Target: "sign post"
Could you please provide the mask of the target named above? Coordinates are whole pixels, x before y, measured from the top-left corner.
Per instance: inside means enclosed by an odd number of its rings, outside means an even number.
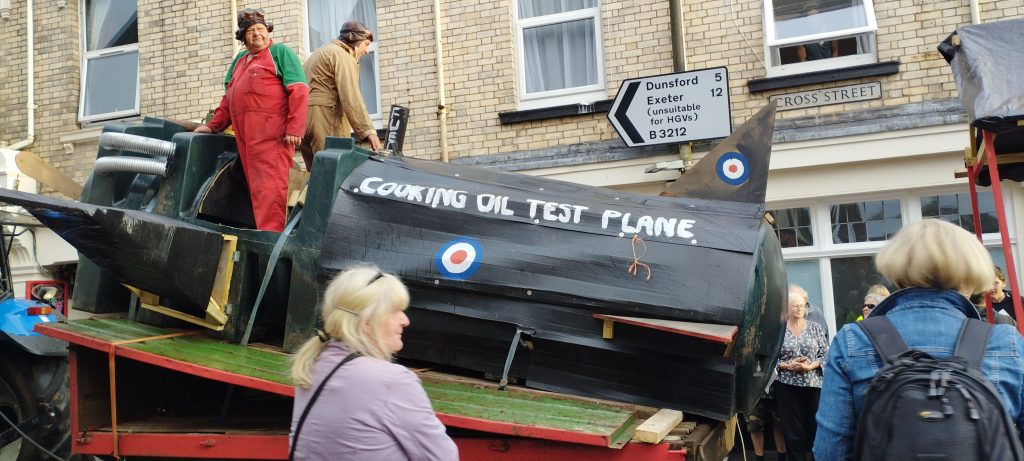
[[[405,106],[392,105],[390,111],[383,149],[389,151],[398,156],[402,156],[402,152],[407,124],[408,124],[408,110]]]
[[[607,117],[628,147],[676,143],[725,137],[731,134],[731,118],[727,68],[720,67],[701,70],[625,80],[620,87]]]

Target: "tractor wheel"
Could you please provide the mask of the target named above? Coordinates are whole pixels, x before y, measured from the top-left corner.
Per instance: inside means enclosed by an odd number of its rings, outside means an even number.
[[[19,424],[37,413],[41,416],[40,423],[26,435],[46,449],[63,459],[68,457],[70,445],[70,433],[68,409],[69,397],[67,359],[62,357],[43,357],[33,356],[10,346],[0,345],[0,416],[0,435],[11,428],[10,424]],[[0,461],[41,461],[55,459],[24,438],[20,437],[0,447]]]

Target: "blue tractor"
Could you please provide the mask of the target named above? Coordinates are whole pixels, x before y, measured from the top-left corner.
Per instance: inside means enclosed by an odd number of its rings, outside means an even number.
[[[33,331],[35,324],[61,321],[64,317],[55,304],[57,288],[45,286],[34,287],[31,299],[17,299],[14,294],[8,255],[13,242],[13,233],[0,233],[0,340],[0,461],[28,461],[66,458],[69,450],[67,343],[41,335]]]

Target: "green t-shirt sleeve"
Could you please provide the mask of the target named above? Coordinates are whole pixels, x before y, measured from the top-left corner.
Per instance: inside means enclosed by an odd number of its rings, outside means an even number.
[[[233,75],[233,71],[237,64],[240,59],[246,54],[247,50],[241,50],[236,56],[230,65],[225,78],[224,83],[226,89],[230,82]]]
[[[301,83],[307,86],[307,81],[302,64],[295,53],[288,47],[282,44],[273,44],[270,51],[277,67],[278,75],[285,87],[295,83]]]

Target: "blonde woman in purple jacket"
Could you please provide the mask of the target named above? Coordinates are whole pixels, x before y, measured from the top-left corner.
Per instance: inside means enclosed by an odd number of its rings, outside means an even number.
[[[436,415],[418,377],[404,366],[392,363],[393,355],[403,348],[402,331],[410,322],[404,312],[410,300],[404,284],[396,277],[371,266],[349,269],[339,274],[327,287],[322,304],[323,329],[305,344],[295,356],[291,374],[296,387],[291,428],[292,459],[305,461],[328,460],[458,460],[457,448]]]

